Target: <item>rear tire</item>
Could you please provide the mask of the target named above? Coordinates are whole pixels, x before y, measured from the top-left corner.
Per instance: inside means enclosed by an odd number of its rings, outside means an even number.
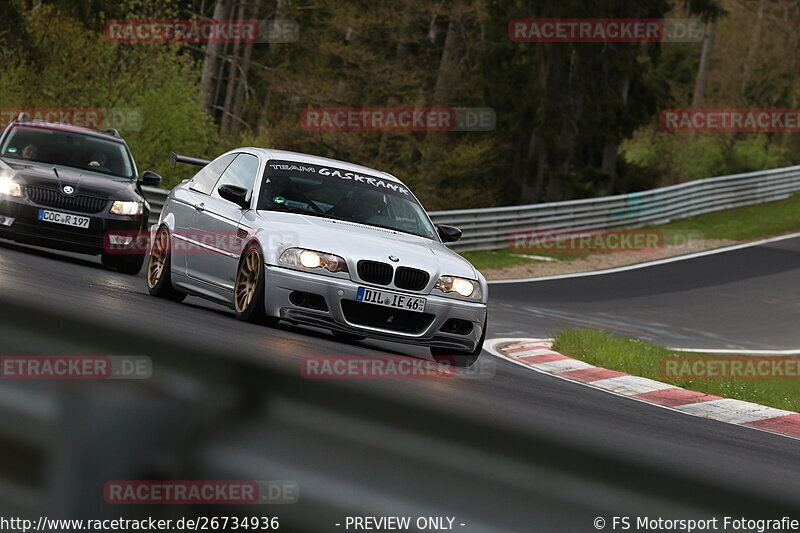
[[[147,267],[146,278],[149,293],[154,296],[179,302],[185,299],[187,294],[174,288],[171,281],[171,258],[169,233],[167,229],[163,227],[158,230],[150,251],[150,256]]]
[[[482,352],[487,330],[488,316],[484,321],[482,334],[475,348],[470,352],[454,350],[445,348],[431,347],[430,350],[432,356],[437,363],[445,363],[450,364],[456,367],[467,368],[473,366]]]
[[[279,320],[266,314],[265,299],[265,271],[263,257],[259,248],[251,243],[245,250],[241,257],[237,273],[236,282],[234,288],[234,308],[237,319],[251,323],[270,326],[276,325]]]

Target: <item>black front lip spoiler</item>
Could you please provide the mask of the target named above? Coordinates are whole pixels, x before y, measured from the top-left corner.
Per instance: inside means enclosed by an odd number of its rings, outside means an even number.
[[[291,322],[340,331],[373,339],[421,346],[434,347],[464,351],[470,351],[475,348],[474,343],[467,339],[462,339],[440,336],[434,336],[430,339],[420,340],[403,336],[388,334],[351,327],[338,323],[330,316],[323,313],[291,308],[282,308],[280,311],[281,319]]]

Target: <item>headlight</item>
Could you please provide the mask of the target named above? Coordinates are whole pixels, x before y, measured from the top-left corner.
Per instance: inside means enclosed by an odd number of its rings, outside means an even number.
[[[444,293],[455,293],[463,297],[478,299],[482,297],[481,289],[479,283],[476,281],[453,276],[441,276],[434,287]]]
[[[110,213],[118,215],[129,216],[143,215],[144,207],[142,202],[130,201],[115,201],[110,209]]]
[[[22,192],[20,184],[15,182],[12,178],[5,176],[0,176],[0,195],[4,195],[14,197],[23,197]]]
[[[310,269],[324,268],[330,272],[347,272],[347,266],[345,260],[339,256],[332,254],[299,248],[289,248],[282,253],[279,259],[281,264]]]

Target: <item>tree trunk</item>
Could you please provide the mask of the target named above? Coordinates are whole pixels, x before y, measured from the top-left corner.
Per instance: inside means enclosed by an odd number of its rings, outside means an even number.
[[[574,53],[569,53],[569,68],[565,83],[563,87],[567,95],[565,113],[558,138],[558,145],[555,151],[556,159],[554,170],[549,177],[547,196],[547,201],[559,201],[565,198],[564,180],[570,178],[574,170],[579,130],[583,114],[583,96],[577,86],[579,66],[578,56]],[[561,66],[554,62],[550,65],[560,71]],[[560,83],[554,86],[559,87]]]
[[[409,55],[411,50],[410,46],[412,39],[409,35],[413,22],[411,14],[411,6],[408,5],[408,0],[397,6],[401,9],[401,26],[402,30],[397,34],[397,41],[395,47],[395,58],[402,59]]]
[[[257,128],[259,132],[265,129],[269,123],[269,107],[271,96],[271,87],[268,85],[265,91],[263,103],[262,104]],[[285,16],[285,10],[291,0],[277,0],[276,3],[275,16],[274,20],[282,20]],[[270,54],[274,53],[272,48],[270,48]],[[270,46],[268,43],[266,46]]]
[[[717,21],[713,20],[707,25],[706,34],[704,38],[695,86],[692,101],[692,108],[700,107],[703,103],[704,98],[707,85],[708,75],[710,68],[711,58],[713,51]]]
[[[539,127],[537,127],[532,130],[529,141],[523,155],[520,155],[515,163],[518,172],[522,179],[521,194],[519,199],[523,204],[536,203],[541,199],[542,191],[544,187],[546,164],[546,146]]]
[[[601,170],[611,177],[607,185],[607,194],[612,194],[616,183],[617,175],[617,166],[619,151],[621,140],[616,136],[605,141],[602,153]],[[629,75],[625,77],[621,84],[620,95],[623,106],[627,106],[631,80]]]
[[[461,72],[460,65],[465,52],[465,44],[463,38],[463,23],[462,19],[463,1],[457,1],[451,10],[447,33],[437,74],[432,102],[432,106],[443,106],[449,104],[449,100],[453,87],[457,86],[459,76]]]
[[[604,144],[602,152],[601,169],[604,173],[609,175],[610,177],[607,187],[606,194],[612,194],[616,183],[617,173],[617,166],[620,143],[615,140],[607,140]]]
[[[539,95],[538,102],[538,109],[532,108],[529,113],[529,122],[537,125],[532,128],[526,144],[521,138],[522,147],[518,150],[512,169],[512,178],[515,182],[520,184],[520,189],[514,197],[508,200],[512,202],[535,203],[541,201],[546,179],[546,173],[548,169],[548,150],[547,141],[544,135],[544,125],[540,117],[544,116],[542,102],[547,99],[540,96],[547,94],[555,76],[545,49],[540,49],[534,64],[538,65],[537,72],[533,72],[529,86],[525,92],[530,95]]]
[[[244,124],[243,119],[244,104],[247,96],[248,82],[248,77],[253,47],[253,42],[245,42],[240,71],[239,80],[235,90],[231,122],[230,125],[231,134],[235,136],[239,134],[241,128]],[[258,0],[249,7],[248,11],[247,18],[253,20],[257,18],[259,9],[260,0]]]
[[[215,42],[209,42],[206,47],[202,73],[201,78],[201,90],[203,97],[203,110],[210,111],[215,102],[214,99],[217,90],[216,86],[219,81],[216,76],[217,76],[223,53],[223,43]],[[212,18],[215,20],[223,20],[228,17],[232,3],[231,0],[216,0],[214,11]]]
[[[229,61],[228,74],[224,104],[223,106],[220,130],[227,133],[231,133],[231,125],[233,121],[233,104],[234,96],[238,88],[241,71],[240,51],[242,47],[240,41],[235,41],[232,46],[232,50]],[[240,20],[245,18],[245,6],[241,3],[237,2],[236,17]]]
[[[213,113],[218,117],[220,116],[220,108],[219,103],[225,86],[223,83],[225,76],[226,68],[228,60],[228,50],[231,44],[225,41],[220,49],[221,53],[219,59],[217,67],[217,71],[215,76],[214,91],[211,108]]]
[[[764,12],[766,7],[766,0],[760,0],[758,5],[757,14],[754,31],[748,49],[747,55],[743,64],[740,88],[740,95],[744,98],[747,86],[751,73],[753,61],[760,44],[763,27]]]
[[[440,61],[431,104],[432,107],[443,107],[451,105],[453,89],[459,85],[459,78],[461,74],[461,65],[465,52],[465,43],[463,37],[463,14],[464,0],[457,0],[451,9],[446,36]],[[428,131],[425,136],[425,145],[429,151],[423,164],[433,164],[442,152],[442,146],[446,138],[447,132],[441,131]],[[432,186],[436,187],[441,177],[441,173],[435,172],[430,177],[436,181]]]

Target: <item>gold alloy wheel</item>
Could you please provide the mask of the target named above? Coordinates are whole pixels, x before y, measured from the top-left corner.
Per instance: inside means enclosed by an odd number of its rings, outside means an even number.
[[[168,235],[165,229],[160,229],[156,236],[151,251],[147,269],[147,278],[148,286],[152,289],[158,284],[163,274],[167,259],[168,241]]]
[[[258,250],[251,250],[247,254],[241,264],[237,277],[235,288],[235,304],[237,312],[242,313],[248,308],[255,294],[261,271],[261,259]]]

